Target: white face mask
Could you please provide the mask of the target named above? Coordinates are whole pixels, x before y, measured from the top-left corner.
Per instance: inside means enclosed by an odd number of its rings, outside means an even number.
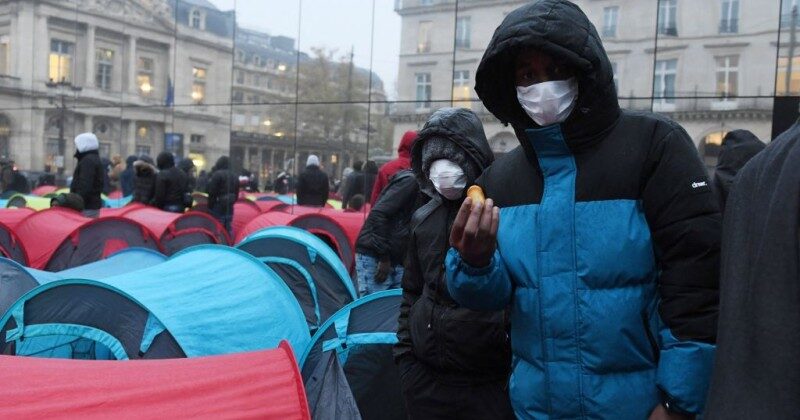
[[[567,80],[552,81],[534,84],[526,87],[517,87],[517,95],[519,103],[528,115],[540,126],[547,126],[565,121],[574,108],[578,93],[578,84],[574,77]]]
[[[445,159],[441,159],[433,162],[430,169],[430,173],[429,177],[435,188],[442,196],[449,200],[457,200],[462,197],[466,184],[466,177],[464,172],[461,167],[452,161]]]

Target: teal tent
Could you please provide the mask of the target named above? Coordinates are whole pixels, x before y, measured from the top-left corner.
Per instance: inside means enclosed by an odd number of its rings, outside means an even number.
[[[274,348],[285,338],[295,349],[303,349],[310,339],[301,308],[284,282],[268,267],[248,254],[225,246],[203,245],[182,251],[161,264],[101,280],[77,279],[58,280],[38,286],[16,301],[0,320],[0,354],[74,358],[119,359],[193,357]]]

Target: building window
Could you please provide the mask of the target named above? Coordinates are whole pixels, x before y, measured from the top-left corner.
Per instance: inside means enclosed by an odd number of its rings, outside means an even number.
[[[245,75],[243,71],[239,70],[237,70],[236,73],[236,83],[240,84],[244,84],[245,82]]]
[[[431,77],[430,73],[416,73],[416,109],[429,109],[431,104],[430,104],[432,93]]]
[[[106,159],[110,158],[111,152],[111,143],[103,142],[99,142],[99,154],[101,158],[105,158]]]
[[[139,123],[136,127],[136,141],[140,143],[153,143],[153,138],[152,131],[149,125]]]
[[[238,103],[239,103],[243,102],[244,98],[243,92],[241,91],[234,91],[232,97],[233,102]]]
[[[734,55],[732,56],[726,56],[716,57],[716,62],[717,66],[716,75],[717,83],[716,94],[721,97],[726,99],[732,97],[736,97],[738,94],[738,74],[739,56]]]
[[[453,85],[453,99],[455,107],[471,108],[470,93],[470,85],[469,70],[454,70]]]
[[[739,0],[722,0],[722,11],[719,32],[722,33],[738,33]]]
[[[239,126],[240,127],[245,125],[246,117],[244,114],[240,114],[236,113],[238,114],[233,114],[232,120],[232,124],[235,126]]]
[[[204,137],[203,135],[195,134],[191,134],[190,137],[190,143],[194,145],[200,145],[204,143]]]
[[[677,36],[677,0],[659,0],[658,19],[658,33],[661,35]]]
[[[190,13],[190,26],[193,28],[198,29],[202,29],[203,27],[203,18],[202,13],[201,11],[197,9],[193,9]]]
[[[195,104],[202,104],[204,101],[206,93],[206,68],[194,66],[192,69],[193,79],[192,90],[191,97]]]
[[[794,57],[792,60],[791,76],[788,68],[789,61],[789,57],[779,57],[778,62],[776,85],[776,95],[797,95],[800,91],[800,57]]]
[[[112,75],[113,69],[114,51],[109,49],[98,48],[96,52],[96,62],[97,66],[96,73],[96,87],[105,90],[110,90],[112,87]]]
[[[654,80],[654,98],[656,98],[655,102],[665,104],[674,104],[677,67],[677,59],[673,59],[669,60],[660,60],[656,62],[656,66]]]
[[[151,156],[151,146],[137,145],[136,148],[136,155],[139,156]]]
[[[467,49],[470,48],[471,42],[471,17],[458,17],[456,24],[456,38],[455,42],[457,48],[463,48]]]
[[[619,11],[619,7],[615,6],[613,7],[608,7],[604,8],[604,16],[603,37],[616,37]]]
[[[154,63],[153,59],[141,57],[139,57],[137,61],[137,84],[139,93],[143,96],[150,96],[155,87],[153,85],[154,81]]]
[[[431,48],[431,41],[432,21],[424,21],[419,23],[418,34],[418,38],[417,53],[425,53],[430,52]]]
[[[428,6],[433,5],[434,1],[435,0],[419,0],[419,5],[422,6]]]
[[[0,36],[0,74],[6,75],[10,74],[10,39],[8,35]]]
[[[62,81],[67,82],[71,82],[71,74],[72,58],[74,51],[74,45],[73,43],[56,39],[52,39],[51,42],[51,49],[49,57],[49,79],[58,82]]]
[[[619,93],[619,84],[618,67],[618,63],[616,62],[611,62],[612,69],[613,75],[613,80],[617,94]]]

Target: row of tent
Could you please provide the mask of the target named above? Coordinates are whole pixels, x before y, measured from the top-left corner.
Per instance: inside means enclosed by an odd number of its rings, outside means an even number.
[[[63,208],[54,208],[38,211],[28,208],[0,209],[0,256],[12,259],[23,265],[50,271],[58,271],[99,260],[121,249],[132,247],[144,247],[171,255],[192,246],[206,244],[227,244],[239,243],[261,228],[273,226],[292,226],[304,229],[316,235],[334,250],[351,274],[354,268],[355,242],[364,220],[363,213],[347,213],[337,210],[289,206],[280,201],[256,201],[241,198],[234,206],[233,239],[217,220],[204,212],[171,213],[135,203],[119,208],[105,208],[98,219],[89,219],[74,211]]]
[[[300,367],[313,418],[404,418],[396,370],[390,354],[395,340],[400,300],[399,291],[382,293],[356,301],[355,289],[341,260],[324,242],[305,230],[289,227],[271,227],[247,236],[236,248],[208,245],[189,248],[167,259],[149,250],[125,250],[99,262],[54,274],[26,268],[10,260],[0,260],[0,311],[5,312],[0,322],[0,354],[43,357],[101,359],[151,359],[196,357],[272,349],[284,340],[301,353]],[[297,414],[302,412],[304,404],[297,404]],[[246,383],[236,383],[232,386],[247,387]],[[287,380],[284,386],[291,387],[294,382]]]

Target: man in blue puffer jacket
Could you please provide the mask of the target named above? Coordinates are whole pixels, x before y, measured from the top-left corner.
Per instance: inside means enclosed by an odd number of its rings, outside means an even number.
[[[490,198],[483,204],[466,199],[453,226],[446,265],[450,295],[461,305],[477,310],[498,310],[511,305],[511,339],[514,356],[510,392],[516,416],[526,419],[690,419],[703,411],[715,347],[719,273],[720,217],[717,201],[693,142],[678,124],[655,114],[620,110],[614,87],[613,70],[594,26],[577,6],[567,0],[539,0],[511,12],[496,31],[476,73],[476,91],[488,110],[513,127],[522,146],[496,161],[477,182]]]

